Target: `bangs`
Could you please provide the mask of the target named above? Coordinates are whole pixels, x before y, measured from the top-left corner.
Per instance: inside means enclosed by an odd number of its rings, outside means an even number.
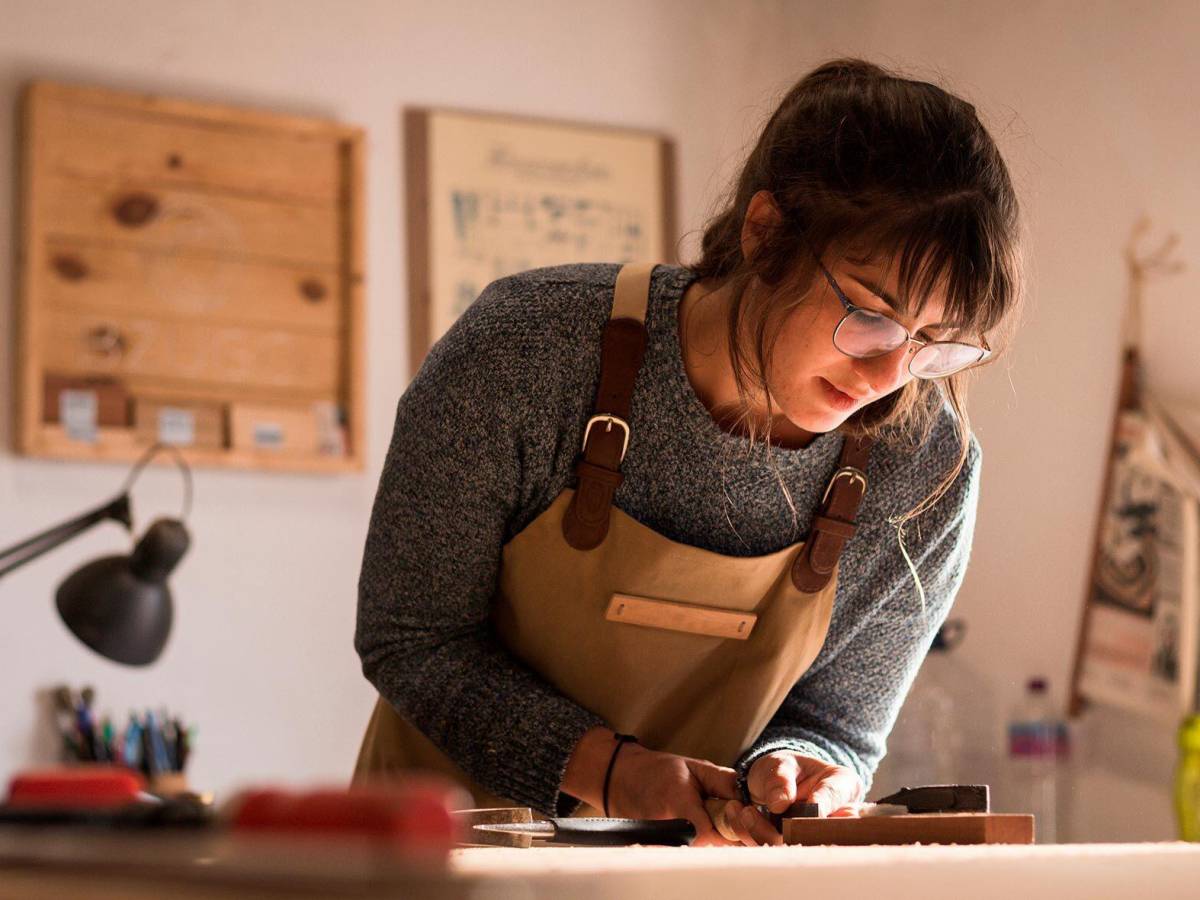
[[[874,224],[848,242],[844,257],[853,264],[880,266],[886,275],[896,272],[900,313],[917,317],[936,292],[944,291],[945,303],[942,321],[959,336],[979,336],[994,329],[1002,323],[1015,300],[1017,263],[1005,234],[1007,229],[980,217],[981,207],[971,197],[960,197],[914,214],[910,210],[890,221],[875,220]]]

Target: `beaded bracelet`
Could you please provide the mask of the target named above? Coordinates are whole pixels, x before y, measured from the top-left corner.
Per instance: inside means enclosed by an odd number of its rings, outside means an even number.
[[[604,816],[609,817],[608,799],[610,784],[613,771],[618,754],[626,742],[638,743],[638,739],[634,735],[620,734],[614,734],[614,738],[617,742],[609,761],[604,780],[602,798]]]

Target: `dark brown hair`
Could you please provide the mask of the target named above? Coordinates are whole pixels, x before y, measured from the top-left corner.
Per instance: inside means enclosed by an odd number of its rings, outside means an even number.
[[[897,271],[902,312],[917,311],[936,286],[945,287],[945,321],[974,344],[984,335],[997,357],[1008,343],[1021,295],[1018,203],[1005,164],[971,104],[930,83],[904,78],[863,60],[843,59],[825,63],[804,77],[788,92],[765,126],[720,211],[705,227],[700,258],[690,267],[700,279],[732,287],[728,344],[751,444],[757,434],[748,403],[752,386],[768,398],[767,423],[772,418],[766,378],[782,312],[801,303],[818,272],[815,261],[829,251],[856,262],[872,262]],[[970,430],[965,404],[967,372],[935,381],[915,380],[851,415],[844,428],[849,432],[916,446],[927,439],[944,400],[955,412],[960,446],[957,462],[929,497],[899,518],[899,524],[929,508],[951,486],[966,460]],[[752,196],[768,190],[781,214],[777,223],[759,226],[755,250],[748,259],[743,255],[742,228]],[[770,447],[769,423],[764,437]]]

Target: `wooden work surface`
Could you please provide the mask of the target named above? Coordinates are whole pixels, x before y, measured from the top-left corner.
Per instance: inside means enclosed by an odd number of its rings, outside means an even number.
[[[762,848],[475,848],[453,851],[445,867],[423,868],[326,842],[303,851],[259,852],[232,862],[224,858],[218,841],[190,867],[156,862],[145,842],[140,842],[141,862],[115,862],[110,851],[99,854],[51,839],[10,841],[0,832],[0,895],[17,900],[70,896],[130,900],[170,896],[176,900],[217,897],[342,896],[448,898],[642,898],[692,900],[707,897],[795,898],[799,897],[980,898],[1035,900],[1039,898],[1194,898],[1200,879],[1200,845],[1177,843],[1032,846],[768,847]]]

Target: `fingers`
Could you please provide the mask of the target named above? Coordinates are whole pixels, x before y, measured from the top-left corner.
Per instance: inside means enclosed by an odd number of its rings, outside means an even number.
[[[861,803],[852,803],[847,805],[837,808],[830,812],[829,818],[840,817],[861,817],[865,804]]]
[[[766,755],[755,761],[748,774],[747,783],[753,800],[764,805],[773,813],[782,814],[796,802],[799,777],[801,773],[799,761],[795,753],[785,752]]]
[[[782,844],[782,837],[780,833],[762,813],[761,811],[753,806],[741,806],[740,810],[731,810],[726,820],[736,824],[734,830],[743,844],[747,846],[776,845]]]
[[[699,784],[703,796],[727,799],[736,799],[738,795],[736,779],[736,773],[733,769],[721,766],[702,760],[688,760],[689,768]]]
[[[820,815],[827,816],[836,810],[861,802],[865,792],[861,781],[852,769],[789,751],[781,751],[763,756],[752,764],[747,781],[752,799],[766,806],[772,813],[783,814],[797,802],[812,802],[817,804]]]
[[[729,843],[748,846],[777,845],[782,842],[781,835],[761,813],[753,807],[744,805],[735,800],[722,802],[713,820],[719,832]]]
[[[734,844],[754,845],[753,838],[742,819],[742,814],[745,807],[739,801],[731,800],[724,805],[724,811],[721,817],[720,830]]]
[[[732,842],[719,832],[704,804],[698,795],[692,795],[684,799],[680,814],[692,823],[696,831],[696,836],[692,846],[727,846]]]
[[[811,792],[809,801],[817,804],[820,816],[828,816],[835,810],[856,804],[861,800],[864,793],[862,783],[854,772],[848,768],[834,766],[818,783]]]

